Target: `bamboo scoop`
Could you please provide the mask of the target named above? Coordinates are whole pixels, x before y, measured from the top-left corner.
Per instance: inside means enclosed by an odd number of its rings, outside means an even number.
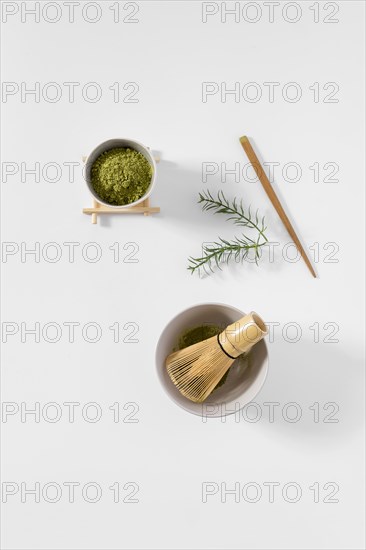
[[[166,368],[171,379],[181,393],[190,400],[196,402],[203,402],[210,394],[238,356],[248,351],[267,334],[267,326],[255,312],[251,312],[229,326],[220,334],[169,355],[166,360]]]
[[[299,251],[312,275],[316,278],[317,276],[311,263],[299,239],[278,198],[251,145],[247,136],[240,137],[241,144],[261,183],[266,193],[277,212],[284,225]]]

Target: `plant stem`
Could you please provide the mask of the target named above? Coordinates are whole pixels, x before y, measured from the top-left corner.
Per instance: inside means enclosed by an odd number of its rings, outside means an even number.
[[[260,228],[251,218],[246,216],[245,214],[240,212],[228,203],[228,205],[224,207],[227,211],[227,213],[237,216],[245,220],[246,224],[245,225],[257,230],[258,232],[263,238],[267,243],[268,240],[264,233],[264,229],[260,229]],[[214,205],[218,209],[222,208],[223,204],[217,200],[210,198],[205,197],[200,194],[201,199],[198,203],[205,202]]]
[[[245,227],[256,232],[255,238],[244,234],[240,237],[236,237],[231,241],[219,237],[219,240],[209,245],[203,245],[203,256],[196,258],[190,256],[188,269],[193,273],[206,265],[212,270],[212,261],[218,268],[225,258],[226,262],[234,255],[237,259],[242,251],[242,260],[246,258],[251,250],[255,250],[255,262],[258,263],[260,248],[264,246],[268,243],[268,239],[265,234],[266,228],[264,222],[264,217],[259,224],[258,210],[255,214],[255,218],[252,217],[250,206],[246,213],[243,206],[242,201],[238,202],[236,198],[230,203],[226,198],[223,191],[219,191],[216,200],[212,195],[209,190],[199,193],[199,203],[203,203],[202,210],[213,210],[215,214],[224,214],[228,216],[227,220],[232,220],[234,224]]]

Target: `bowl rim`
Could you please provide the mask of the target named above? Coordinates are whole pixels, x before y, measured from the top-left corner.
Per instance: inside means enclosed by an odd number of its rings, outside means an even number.
[[[119,209],[130,208],[141,203],[149,197],[155,187],[157,170],[156,162],[150,149],[139,141],[128,138],[111,138],[96,145],[86,158],[84,165],[84,180],[91,195],[96,201],[103,205],[113,209]],[[145,194],[136,201],[123,205],[113,205],[103,200],[98,196],[93,187],[90,180],[87,175],[86,170],[88,163],[90,163],[90,159],[97,149],[104,146],[108,146],[103,151],[109,151],[108,145],[118,141],[123,142],[128,142],[131,144],[136,144],[145,151],[153,168],[153,172],[150,184]],[[115,145],[109,148],[118,147],[118,145]],[[122,142],[120,147],[123,147]]]
[[[163,335],[168,326],[181,315],[188,311],[204,306],[224,307],[236,312],[241,316],[246,315],[244,311],[234,306],[220,302],[201,302],[183,309],[175,315],[167,322],[162,330],[156,345],[155,354],[155,371],[161,387],[162,387],[164,392],[175,405],[188,412],[197,416],[205,416],[209,418],[220,418],[224,416],[228,416],[243,409],[248,403],[252,402],[256,395],[260,392],[264,385],[268,375],[269,365],[269,358],[268,347],[265,338],[261,340],[265,348],[265,357],[262,368],[261,366],[262,378],[261,385],[252,397],[248,400],[243,399],[242,403],[241,398],[249,391],[252,386],[246,389],[240,397],[240,408],[237,410],[232,410],[225,412],[225,414],[220,413],[209,415],[204,415],[204,403],[201,403],[201,408],[196,410],[190,408],[183,403],[176,400],[169,391],[163,382],[162,377],[162,370],[158,363],[158,359],[157,355]],[[229,401],[225,404],[229,407],[232,401]]]

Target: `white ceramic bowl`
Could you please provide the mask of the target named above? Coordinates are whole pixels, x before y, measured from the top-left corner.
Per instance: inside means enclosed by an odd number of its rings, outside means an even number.
[[[220,417],[237,412],[248,403],[253,400],[264,384],[268,369],[268,353],[266,343],[262,340],[252,348],[248,367],[243,369],[243,363],[237,359],[231,367],[225,383],[213,392],[203,403],[194,403],[181,394],[171,380],[167,372],[165,365],[166,358],[177,344],[179,338],[185,330],[204,324],[211,323],[224,327],[246,315],[243,311],[227,305],[215,303],[208,303],[194,306],[183,311],[174,317],[167,325],[163,331],[158,342],[156,352],[156,366],[159,379],[168,396],[178,405],[190,413],[207,417]]]
[[[89,190],[93,197],[100,203],[111,208],[119,209],[133,206],[140,203],[149,197],[154,187],[156,179],[156,162],[150,150],[139,142],[129,139],[117,138],[115,139],[111,139],[100,144],[90,153],[86,160],[85,169],[85,180]],[[91,169],[95,160],[104,152],[117,147],[131,148],[141,153],[149,162],[152,168],[152,176],[150,184],[145,194],[138,200],[125,205],[113,205],[102,200],[98,195],[94,189],[91,182]]]

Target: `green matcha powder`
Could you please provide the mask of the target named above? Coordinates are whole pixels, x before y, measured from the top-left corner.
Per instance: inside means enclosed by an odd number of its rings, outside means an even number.
[[[112,205],[125,205],[136,201],[142,197],[146,192],[151,182],[153,170],[149,162],[142,154],[135,150],[128,148],[115,148],[101,154],[94,162],[91,169],[91,182],[94,189],[98,195],[103,201]]]

